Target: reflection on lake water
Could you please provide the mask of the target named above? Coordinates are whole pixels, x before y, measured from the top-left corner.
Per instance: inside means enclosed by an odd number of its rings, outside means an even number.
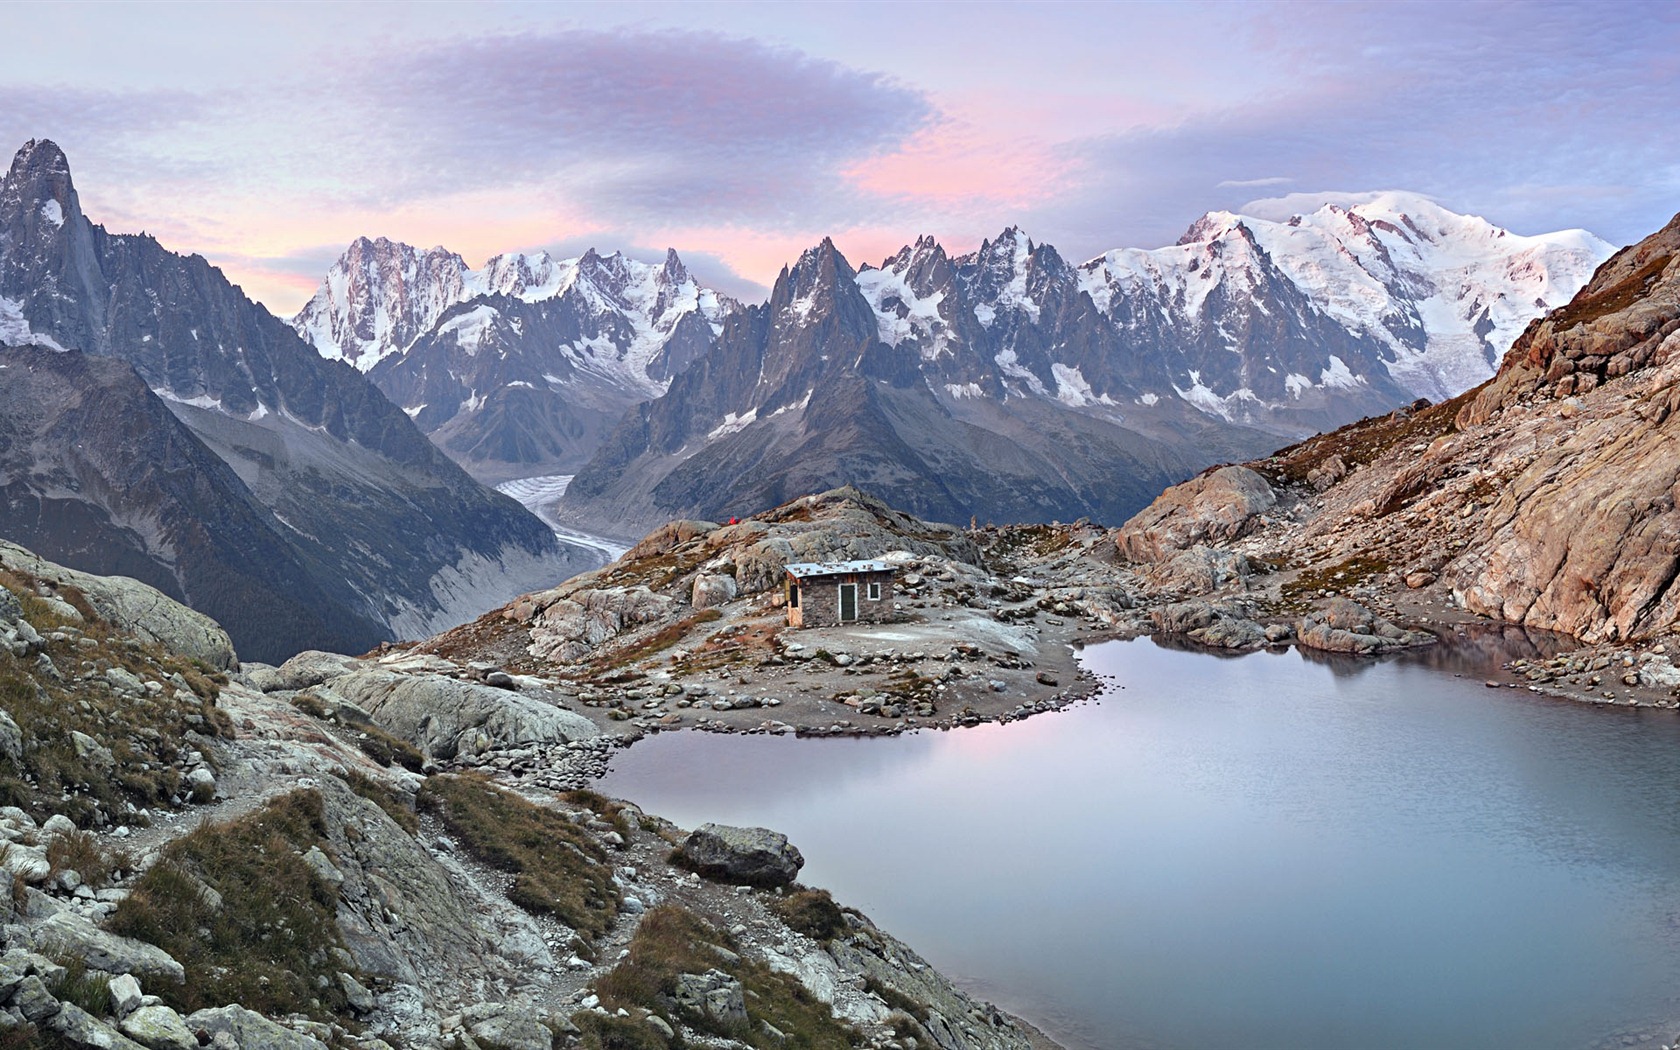
[[[1307,661],[1296,651],[1218,659],[1141,640],[1092,646],[1084,662],[1111,682],[1099,702],[1009,725],[863,741],[665,733],[619,755],[601,787],[689,827],[711,820],[784,830],[808,858],[802,881],[825,887],[997,1002],[1042,1022],[1071,1047],[1420,1047],[1587,1046],[1624,1024],[1680,1019],[1680,718],[1667,711],[1590,708],[1482,685],[1482,678],[1514,656],[1548,656],[1557,642],[1519,631],[1468,633],[1434,649],[1380,660]]]

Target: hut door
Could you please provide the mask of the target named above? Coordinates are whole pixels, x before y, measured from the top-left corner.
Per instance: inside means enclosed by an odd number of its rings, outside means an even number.
[[[853,583],[844,583],[839,585],[839,618],[841,622],[855,621],[857,617],[857,585]]]

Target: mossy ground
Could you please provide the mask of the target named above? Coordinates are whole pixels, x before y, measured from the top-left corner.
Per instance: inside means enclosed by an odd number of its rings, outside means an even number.
[[[101,620],[75,588],[59,588],[59,596],[81,612],[82,623],[60,615],[34,592],[37,581],[13,571],[0,571],[0,584],[18,595],[26,620],[45,638],[44,649],[59,677],[44,672],[34,656],[22,658],[0,650],[0,705],[23,731],[22,763],[0,762],[0,804],[21,806],[39,821],[58,812],[87,827],[101,815],[112,823],[130,822],[129,803],[136,809],[170,806],[182,789],[177,766],[189,731],[206,736],[231,736],[232,722],[214,704],[226,677],[203,665],[120,633]],[[117,694],[102,676],[110,668],[121,668],[141,679],[163,683],[162,691],[136,697]],[[109,752],[110,760],[76,746],[75,732],[84,734]],[[61,631],[75,636],[58,640],[49,637]]]
[[[704,1033],[736,1039],[756,1049],[840,1050],[861,1044],[857,1031],[835,1018],[831,1010],[795,979],[737,954],[734,940],[690,910],[667,903],[650,910],[642,919],[624,960],[596,983],[595,990],[606,1009],[656,1012],[675,1028],[684,1023]],[[723,970],[743,984],[749,1022],[743,1026],[727,1027],[702,1014],[678,1009],[673,998],[680,973],[702,974],[711,969]],[[764,1028],[766,1022],[785,1035],[779,1041]],[[734,958],[715,951],[712,944],[730,951]],[[637,1044],[610,1044],[602,1040],[597,1046]],[[663,1040],[648,1045],[666,1046]]]
[[[235,1002],[269,1015],[300,1012],[322,1020],[345,1011],[347,1004],[333,974],[345,968],[332,951],[343,947],[336,923],[338,891],[302,859],[311,846],[328,850],[322,798],[314,790],[299,790],[272,800],[260,810],[227,824],[204,824],[166,847],[161,858],[140,878],[107,924],[113,932],[161,946],[187,968],[184,985],[147,987],[179,1010],[188,1011]],[[328,977],[324,988],[316,979]]]
[[[556,811],[535,804],[474,774],[435,776],[427,780],[417,800],[422,808],[435,813],[478,859],[515,877],[508,899],[531,913],[553,915],[591,943],[609,928],[616,917],[621,900],[606,852],[593,836]]]

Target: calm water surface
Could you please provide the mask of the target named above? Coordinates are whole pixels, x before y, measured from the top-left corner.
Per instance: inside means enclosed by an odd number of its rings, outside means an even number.
[[[1010,725],[873,740],[807,740],[680,733],[657,736],[620,755],[601,787],[689,827],[709,820],[784,830],[808,859],[801,881],[828,888],[987,997],[1042,1023],[1071,1047],[1586,1047],[1629,1025],[1667,1024],[1680,1017],[1680,725],[1674,713],[1590,708],[1482,685],[1483,663],[1508,655],[1490,643],[1376,663],[1309,661],[1296,652],[1221,658],[1137,640],[1087,649],[1087,666],[1113,680],[1098,703]]]

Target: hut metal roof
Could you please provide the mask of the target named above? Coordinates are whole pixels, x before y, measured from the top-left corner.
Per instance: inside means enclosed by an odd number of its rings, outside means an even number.
[[[871,560],[855,560],[851,561],[809,563],[790,563],[786,565],[786,572],[798,579],[805,579],[824,576],[859,573],[891,572],[893,568],[884,562]]]

